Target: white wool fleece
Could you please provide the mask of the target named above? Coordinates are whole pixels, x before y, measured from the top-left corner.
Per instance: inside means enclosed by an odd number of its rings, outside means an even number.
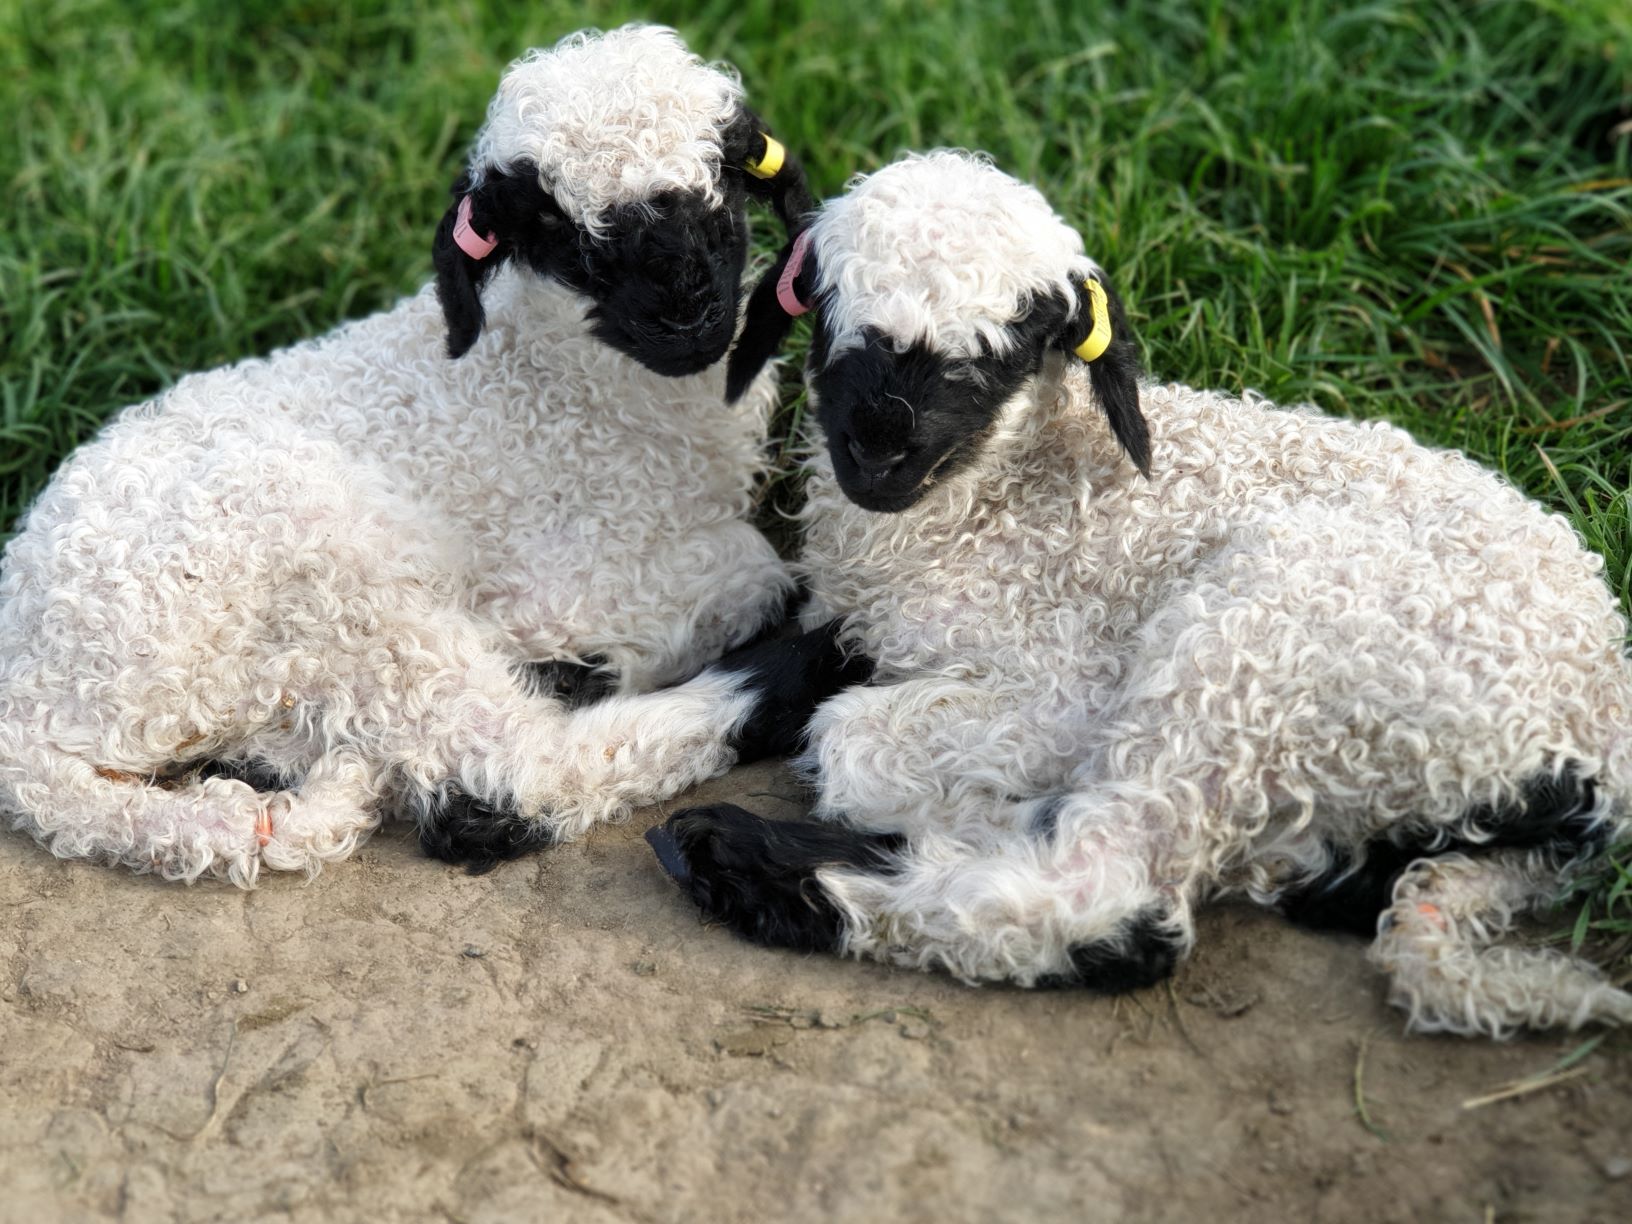
[[[853,178],[846,193],[824,204],[812,232],[826,324],[835,356],[860,343],[862,328],[872,326],[902,348],[916,340],[956,358],[1007,350],[1012,338],[1005,325],[1029,298],[1052,292],[1075,304],[1078,286],[1100,267],[1084,254],[1081,237],[1055,214],[1041,193],[1002,174],[981,155],[943,150],[906,156],[877,174]],[[1002,192],[969,189],[987,176],[1006,184]]]
[[[266,357],[182,378],[169,392],[126,410],[67,460],[34,505],[0,561],[0,817],[66,857],[92,857],[187,880],[213,873],[248,886],[263,867],[310,870],[349,853],[385,810],[424,805],[451,785],[567,835],[725,768],[731,758],[707,747],[681,753],[638,718],[619,729],[620,696],[579,715],[528,689],[517,671],[525,661],[605,658],[626,693],[686,678],[780,612],[790,581],[775,552],[747,520],[775,393],[767,375],[735,406],[724,405],[722,366],[685,378],[661,378],[589,334],[585,298],[510,264],[485,286],[486,329],[465,358],[448,360],[437,297],[430,286],[393,308]],[[674,183],[704,183],[720,157],[701,148],[740,87],[688,54],[669,31],[637,28],[572,39],[513,68],[478,146],[478,158],[534,157],[555,186],[587,211]],[[273,791],[195,769],[212,758],[269,769],[287,788]]]
[[[1071,949],[1118,941],[1136,915],[1157,910],[1177,944],[1189,945],[1193,906],[1218,893],[1246,893],[1266,905],[1382,836],[1418,844],[1469,836],[1481,806],[1522,807],[1526,784],[1571,769],[1596,784],[1587,818],[1632,833],[1632,672],[1625,654],[1627,624],[1593,555],[1568,524],[1461,454],[1422,447],[1400,429],[1169,383],[1141,387],[1153,444],[1152,478],[1141,478],[1112,439],[1083,362],[1056,351],[1008,406],[977,460],[900,514],[868,513],[844,497],[824,447],[810,461],[802,568],[813,596],[807,624],[843,616],[850,639],[878,663],[875,684],[843,693],[818,710],[804,764],[820,791],[818,814],[911,839],[894,875],[828,870],[822,877],[845,914],[850,951],[908,965],[942,965],[969,979],[1035,980],[1072,971]],[[1010,320],[1027,296],[1080,271],[1080,248],[1036,192],[971,157],[940,154],[907,159],[857,183],[813,223],[824,322],[842,335],[868,324],[957,353]],[[1402,879],[1374,950],[1417,1027],[1501,1035],[1525,1025],[1632,1019],[1632,998],[1570,959],[1489,947],[1515,911],[1552,901],[1565,881],[1539,857],[1508,853],[1438,859]],[[1437,916],[1421,908],[1437,887],[1444,893]]]
[[[484,170],[508,170],[525,161],[540,168],[543,186],[569,216],[594,237],[602,234],[607,213],[615,205],[648,202],[665,191],[698,192],[709,206],[720,202],[717,186],[721,160],[720,131],[732,120],[743,100],[742,89],[731,68],[705,65],[669,28],[633,24],[603,34],[587,30],[516,60],[505,74],[471,153],[472,187],[480,186]]]

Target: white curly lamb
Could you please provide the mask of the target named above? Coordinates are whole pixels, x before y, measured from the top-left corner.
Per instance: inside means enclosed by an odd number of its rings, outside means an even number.
[[[755,310],[781,301],[780,323],[751,318],[737,386],[807,306],[817,319],[806,378],[826,447],[811,459],[803,566],[815,601],[806,623],[837,617],[844,639],[877,665],[873,684],[843,691],[816,711],[802,763],[818,789],[817,822],[767,822],[729,805],[681,813],[651,837],[665,866],[709,915],[762,942],[946,969],[966,980],[1126,988],[1161,979],[1193,942],[1193,909],[1207,898],[1239,893],[1313,923],[1364,929],[1414,1027],[1471,1034],[1632,1019],[1632,999],[1586,965],[1552,951],[1495,946],[1517,912],[1555,900],[1571,868],[1632,825],[1632,673],[1622,648],[1628,629],[1592,555],[1567,524],[1460,454],[1423,448],[1401,430],[1179,385],[1141,384],[1123,311],[1100,269],[1039,193],[967,154],[914,155],[861,180],[821,210],[755,294]]]
[[[723,767],[726,759],[619,717],[619,701],[573,713],[522,666],[556,660],[554,675],[582,675],[591,660],[625,692],[681,680],[779,615],[790,585],[782,563],[745,518],[764,454],[772,378],[736,407],[724,406],[722,358],[737,327],[749,193],[792,215],[808,204],[801,171],[746,108],[736,77],[693,56],[671,30],[633,26],[574,36],[515,62],[504,76],[433,248],[438,280],[393,309],[258,360],[184,378],[160,397],[127,409],[62,466],[5,552],[0,580],[0,812],[62,857],[89,856],[188,880],[209,872],[249,886],[261,867],[309,870],[348,853],[388,808],[417,813],[431,852],[480,862],[518,851],[504,813],[549,811],[534,837],[561,836]]]

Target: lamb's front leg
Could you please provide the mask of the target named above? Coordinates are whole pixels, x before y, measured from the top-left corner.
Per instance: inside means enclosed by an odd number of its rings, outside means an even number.
[[[562,712],[548,726],[535,726],[537,699],[523,698],[511,721],[500,716],[484,751],[468,754],[459,785],[484,801],[473,803],[458,791],[441,798],[421,820],[423,846],[435,857],[482,867],[579,834],[593,824],[666,799],[739,763],[797,751],[812,713],[827,696],[865,679],[871,665],[842,648],[835,624],[789,638],[774,639],[735,651],[688,683],[657,693],[609,698],[576,711]],[[512,804],[492,804],[485,799],[507,791],[516,797]]]
[[[682,812],[649,836],[665,868],[708,918],[755,942],[778,947],[858,955],[909,967],[943,969],[968,982],[1007,981],[1024,986],[1079,986],[1111,992],[1147,986],[1167,976],[1191,941],[1189,909],[1180,887],[1155,876],[1162,849],[1130,813],[1084,794],[1018,803],[993,826],[1010,830],[977,846],[936,832],[905,838],[816,821],[766,821],[730,804]]]
[[[1059,788],[1071,770],[1071,759],[1057,755],[1051,736],[1039,733],[1049,721],[1026,707],[1026,696],[996,686],[940,676],[921,676],[886,684],[850,688],[823,703],[811,720],[807,746],[795,766],[817,786],[817,801],[812,815],[879,832],[945,832],[971,842],[1006,833],[1006,820],[1017,812],[1013,796],[1044,793]]]
[[[479,597],[484,613],[504,626],[523,654],[534,661],[526,670],[539,691],[577,705],[612,694],[641,694],[686,680],[784,618],[793,585],[785,566],[762,535],[747,523],[735,520],[662,539],[647,539],[626,550],[594,558],[594,565],[560,548],[517,546],[533,555],[524,574],[513,575]]]

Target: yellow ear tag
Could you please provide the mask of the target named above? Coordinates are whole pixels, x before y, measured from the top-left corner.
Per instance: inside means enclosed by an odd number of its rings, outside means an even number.
[[[767,133],[761,133],[765,143],[764,153],[757,159],[746,160],[744,168],[749,173],[761,179],[773,179],[783,166],[785,158],[785,147]]]
[[[1107,299],[1104,288],[1096,279],[1090,278],[1084,282],[1089,294],[1094,316],[1092,327],[1087,337],[1073,351],[1086,362],[1092,362],[1102,356],[1110,344],[1112,332]]]

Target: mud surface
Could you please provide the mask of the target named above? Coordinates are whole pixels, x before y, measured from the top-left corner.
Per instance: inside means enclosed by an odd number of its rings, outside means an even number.
[[[1581,1042],[1560,1036],[1498,1045],[1404,1036],[1355,940],[1306,934],[1251,910],[1222,908],[1206,916],[1198,952],[1171,985],[1115,1002],[1077,994],[965,989],[946,979],[756,949],[700,926],[639,839],[653,813],[476,880],[420,858],[402,828],[391,828],[313,882],[275,877],[251,894],[212,884],[186,888],[51,858],[22,837],[0,838],[0,1220],[598,1221],[1111,1220],[1623,1221],[1632,1216],[1632,1038],[1613,1034],[1560,1085],[1471,1111],[1462,1102],[1549,1067]],[[701,791],[772,815],[799,811],[788,778],[769,767],[741,770]],[[1363,1047],[1362,1085],[1374,1135],[1356,1114],[1355,1068]]]

